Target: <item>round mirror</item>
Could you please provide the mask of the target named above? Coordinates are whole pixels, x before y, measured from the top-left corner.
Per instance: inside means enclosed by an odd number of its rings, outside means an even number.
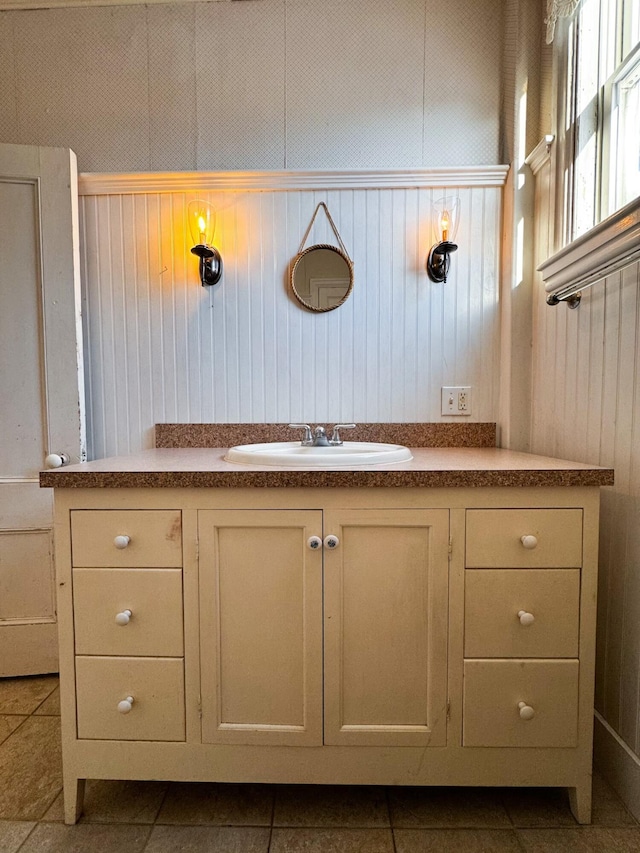
[[[351,260],[339,249],[330,245],[314,245],[297,254],[291,270],[291,285],[294,296],[307,309],[318,312],[330,311],[338,307],[348,298],[353,286],[353,266]]]

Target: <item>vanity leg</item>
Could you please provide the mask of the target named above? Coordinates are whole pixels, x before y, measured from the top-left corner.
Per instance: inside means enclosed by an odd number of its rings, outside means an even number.
[[[592,781],[590,775],[586,782],[578,786],[568,788],[570,808],[575,818],[579,824],[591,824],[592,798]]]
[[[70,777],[64,776],[63,781],[64,815],[65,819],[65,824],[70,825],[75,824],[82,813],[85,789],[85,779],[79,779],[75,777]]]

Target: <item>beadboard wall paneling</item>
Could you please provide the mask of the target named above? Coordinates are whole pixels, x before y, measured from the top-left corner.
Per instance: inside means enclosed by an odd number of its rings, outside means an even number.
[[[536,323],[534,346],[533,452],[615,467],[616,486],[602,490],[596,709],[636,754],[640,755],[640,541],[640,266],[639,262],[613,274],[584,293],[580,307],[572,311],[565,305],[550,307],[545,304],[545,294],[541,282],[535,305]]]
[[[547,306],[543,278],[537,275],[534,303],[532,430],[534,452],[615,467],[615,487],[603,489],[600,534],[596,678],[596,708],[615,735],[597,737],[599,763],[611,774],[610,780],[624,797],[634,790],[619,780],[637,777],[640,764],[640,534],[640,262],[635,261],[584,291],[579,309],[571,310],[566,304]],[[536,260],[538,265],[555,252],[554,216],[553,159],[541,159],[536,170]],[[627,745],[623,751],[617,747],[617,736]]]
[[[473,386],[472,421],[495,421],[499,369],[498,282],[501,191],[500,186],[459,188],[462,205],[458,252],[452,258],[450,278],[445,285],[429,282],[425,269],[426,254],[433,241],[430,223],[431,200],[444,194],[442,187],[241,192],[208,190],[203,194],[219,211],[215,240],[224,260],[222,283],[209,290],[200,286],[186,221],[186,207],[195,194],[175,191],[81,196],[81,221],[87,367],[88,442],[90,458],[115,455],[151,446],[154,422],[388,422],[440,421],[441,385]],[[289,296],[288,269],[319,201],[326,202],[355,266],[355,289],[346,303],[335,311],[317,315],[303,309]],[[324,215],[320,211],[307,243],[336,242]]]

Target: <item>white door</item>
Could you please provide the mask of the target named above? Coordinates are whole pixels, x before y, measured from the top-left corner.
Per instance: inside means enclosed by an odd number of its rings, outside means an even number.
[[[0,435],[0,676],[36,674],[57,671],[57,640],[52,529],[52,490],[38,488],[38,474],[50,453],[65,454],[72,463],[85,460],[80,303],[76,157],[70,150],[0,144]]]

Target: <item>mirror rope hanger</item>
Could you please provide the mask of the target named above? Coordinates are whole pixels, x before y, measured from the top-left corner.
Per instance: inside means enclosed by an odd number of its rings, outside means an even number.
[[[333,310],[343,304],[349,296],[353,287],[353,264],[342,239],[325,203],[321,201],[316,207],[297,254],[290,269],[290,286],[294,298],[306,309],[315,312],[324,312]],[[304,248],[320,208],[323,209],[339,246],[322,243]]]
[[[331,216],[327,206],[324,202],[319,202],[315,210],[312,218],[302,240],[298,253],[299,255],[303,252],[305,244],[313,226],[316,217],[320,208],[323,208],[330,225],[338,242],[342,252],[350,264],[353,264],[350,257],[334,222]]]

